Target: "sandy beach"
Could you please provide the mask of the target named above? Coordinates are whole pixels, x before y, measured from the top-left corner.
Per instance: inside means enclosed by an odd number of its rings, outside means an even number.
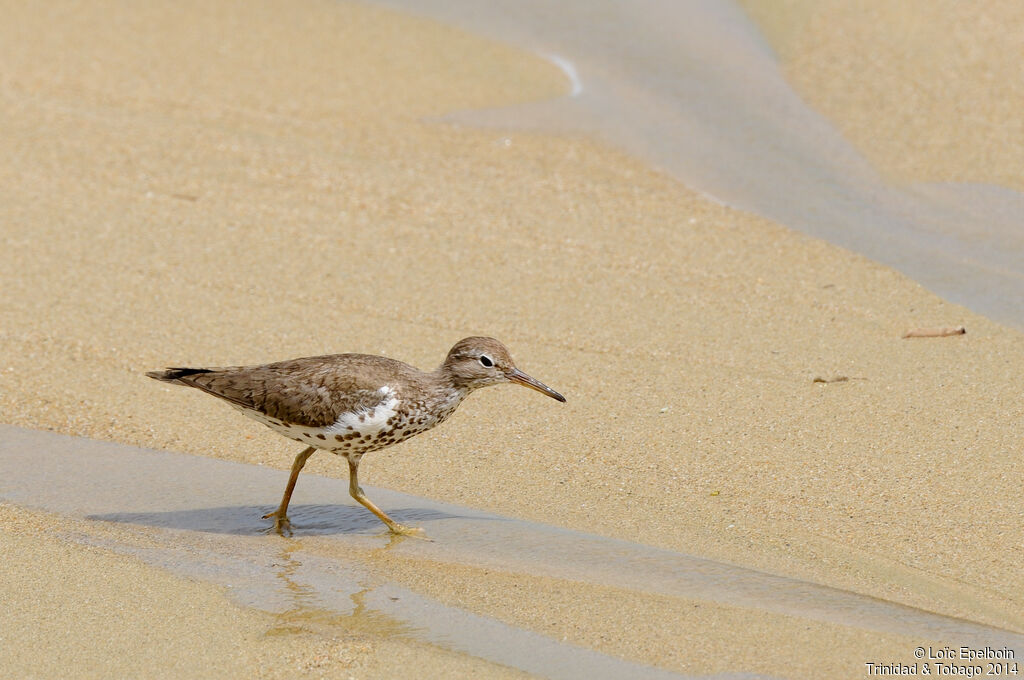
[[[165,366],[250,364],[332,352],[368,352],[433,369],[456,339],[482,333],[502,339],[522,368],[567,396],[565,406],[512,386],[475,393],[444,426],[363,460],[362,481],[450,503],[725,561],[1024,633],[1021,408],[1015,368],[1024,362],[1021,334],[946,302],[890,269],[755,216],[713,203],[635,159],[580,136],[469,129],[431,121],[451,111],[510,105],[563,95],[569,85],[561,71],[543,59],[428,21],[365,5],[328,1],[131,3],[103,0],[83,5],[5,3],[1,32],[0,239],[0,423],[286,469],[298,447],[203,394],[154,382],[143,372]],[[413,666],[425,677],[522,677],[517,671],[431,645],[340,622],[299,623],[276,635],[273,616],[241,607],[215,585],[174,576],[135,558],[67,538],[129,530],[3,503],[0,507],[0,597],[0,665],[17,676],[110,677],[392,677]],[[861,677],[866,659],[907,659],[917,640],[670,598],[634,600],[610,587],[363,555],[402,585],[444,602],[612,655],[683,673],[755,672],[787,677],[819,677],[825,651],[837,677]],[[952,115],[938,106],[919,118],[914,100],[898,97],[899,73],[875,72],[867,81],[898,109],[882,118],[895,145],[864,154],[897,177],[997,182],[1020,189],[1020,153],[972,138],[913,156],[899,151],[921,136],[940,138]],[[820,46],[801,43],[780,55],[802,92],[845,110],[833,91],[863,78],[858,61],[826,73],[807,68]],[[979,89],[975,72],[931,70],[928,50],[909,49],[897,57],[929,89],[940,78],[958,93]],[[980,97],[975,114],[997,131],[1020,124],[998,101]],[[866,20],[844,3],[832,3],[827,18],[852,41]],[[1016,39],[1003,19],[965,37],[996,51]],[[856,141],[880,134],[875,123],[835,112],[837,126]],[[346,478],[343,462],[321,453],[306,466],[309,474]],[[913,328],[961,325],[963,336],[902,339]],[[932,45],[945,24],[923,22],[915,40]],[[665,620],[686,621],[686,636],[658,635]],[[141,655],[143,629],[164,642]],[[990,4],[993,18],[1015,11],[1008,2]],[[847,56],[857,50],[817,36]]]

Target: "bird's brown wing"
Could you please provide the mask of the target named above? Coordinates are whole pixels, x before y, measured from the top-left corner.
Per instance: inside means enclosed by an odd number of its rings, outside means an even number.
[[[407,367],[399,362],[381,362],[379,357],[345,354],[299,359],[258,366],[197,369],[171,369],[158,378],[194,387],[242,408],[255,410],[286,423],[316,427],[325,427],[333,424],[341,413],[374,408],[382,402],[382,389]]]

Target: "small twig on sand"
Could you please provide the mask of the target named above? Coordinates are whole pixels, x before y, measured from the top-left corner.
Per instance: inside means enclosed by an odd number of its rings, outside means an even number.
[[[954,327],[924,328],[913,329],[907,332],[902,336],[905,339],[909,338],[930,337],[940,337],[962,335],[966,333],[965,326],[956,326]]]
[[[817,376],[813,378],[812,383],[821,383],[826,384],[846,382],[852,380],[868,380],[864,377],[851,377],[843,375],[835,375],[835,376],[828,378]]]

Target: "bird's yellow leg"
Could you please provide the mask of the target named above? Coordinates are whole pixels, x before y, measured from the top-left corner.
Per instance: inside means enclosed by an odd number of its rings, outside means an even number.
[[[299,473],[303,468],[307,460],[316,450],[314,447],[308,447],[296,456],[292,466],[290,476],[282,499],[278,509],[263,516],[263,519],[274,518],[275,529],[279,534],[285,529],[289,527],[290,523],[287,517],[287,510]]]
[[[352,459],[348,459],[350,474],[350,493],[353,498],[369,510],[383,522],[393,534],[422,537],[424,533],[422,529],[414,527],[408,527],[394,521],[370,500],[366,497],[358,483],[357,469],[360,458]]]

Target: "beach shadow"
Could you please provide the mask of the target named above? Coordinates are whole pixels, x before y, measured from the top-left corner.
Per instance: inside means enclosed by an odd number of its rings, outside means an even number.
[[[275,508],[268,506],[244,505],[157,512],[112,513],[88,515],[87,519],[163,528],[178,529],[220,534],[243,535],[266,535],[275,533],[272,520],[266,520],[261,517]],[[305,535],[373,535],[385,532],[384,525],[364,508],[338,504],[324,505],[293,505],[290,509],[291,535],[298,537]],[[462,516],[425,508],[408,508],[389,511],[389,515],[400,523],[420,527],[423,523],[445,519],[456,519]]]

